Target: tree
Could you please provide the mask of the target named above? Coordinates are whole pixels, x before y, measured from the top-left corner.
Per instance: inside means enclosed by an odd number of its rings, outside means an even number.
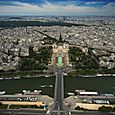
[[[102,106],[97,109],[100,111],[105,112],[109,112],[113,111],[113,108],[109,106]]]

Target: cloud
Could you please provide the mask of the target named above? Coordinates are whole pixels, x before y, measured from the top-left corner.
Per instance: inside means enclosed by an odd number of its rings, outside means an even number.
[[[87,2],[84,4],[90,5],[99,4],[103,4],[105,2],[99,1],[97,2]]]
[[[1,5],[0,8],[0,15],[115,15],[114,10],[115,12],[115,3],[108,3],[108,4],[103,6],[102,8],[86,6],[76,5],[75,2],[71,1],[71,0],[66,4],[61,4],[59,3],[55,4],[46,0],[44,0],[44,4],[37,5],[28,3],[20,2],[15,2],[17,1],[11,2],[10,1],[8,5]],[[90,4],[94,4],[94,2],[90,2]]]
[[[110,7],[109,8],[113,7],[111,8],[115,7],[115,2],[111,2],[107,4],[103,7],[106,8]]]

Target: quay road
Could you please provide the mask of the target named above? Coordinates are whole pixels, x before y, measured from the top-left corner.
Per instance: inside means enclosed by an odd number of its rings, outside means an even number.
[[[72,110],[71,115],[115,115],[115,112],[105,112],[93,111],[73,111]]]
[[[7,109],[3,110],[4,109],[0,110],[0,115],[46,115],[46,110],[30,109],[9,109],[5,110]]]
[[[0,115],[48,115],[46,112],[46,110],[40,110],[30,109],[26,109],[12,110],[2,110],[4,109],[0,110]],[[92,111],[73,111],[72,110],[71,115],[115,115],[115,112],[106,112]],[[57,114],[60,115],[65,115],[63,114]],[[58,115],[56,114],[54,113],[54,115]]]

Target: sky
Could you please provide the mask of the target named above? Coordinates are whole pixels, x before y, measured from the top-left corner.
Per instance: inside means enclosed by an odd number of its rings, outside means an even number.
[[[87,15],[91,15],[108,16],[115,16],[115,0],[0,0],[0,15],[32,15],[43,16],[47,15],[68,16],[72,16]]]

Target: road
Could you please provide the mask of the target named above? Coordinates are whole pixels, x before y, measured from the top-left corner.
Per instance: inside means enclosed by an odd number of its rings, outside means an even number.
[[[64,87],[63,72],[63,68],[59,67],[57,68],[56,69],[56,74],[55,87],[54,98],[54,102],[53,107],[51,111],[52,111],[51,114],[52,115],[67,115],[67,111],[65,110],[65,106],[63,102],[64,100]]]
[[[15,110],[14,109],[12,110],[13,109],[9,110],[2,110],[4,109],[0,110],[0,115],[46,115],[46,110],[41,110],[27,109],[21,109],[17,110],[19,109]]]
[[[115,112],[105,112],[93,111],[75,111],[71,112],[72,114],[70,115],[115,115]]]
[[[54,97],[55,95],[54,100],[54,110],[59,110],[57,109],[63,110],[63,104],[64,96],[64,92],[63,79],[63,74],[61,70],[62,69],[58,69],[57,71],[55,85],[55,93]]]
[[[0,110],[0,115],[49,115],[45,113],[47,112],[44,110],[32,110],[24,109],[26,110],[22,109],[24,110],[19,109],[21,110]],[[112,113],[108,112],[104,112],[92,111],[73,111],[71,115],[115,115],[115,112],[110,112]],[[55,113],[52,115],[66,115],[64,114],[55,114]]]

